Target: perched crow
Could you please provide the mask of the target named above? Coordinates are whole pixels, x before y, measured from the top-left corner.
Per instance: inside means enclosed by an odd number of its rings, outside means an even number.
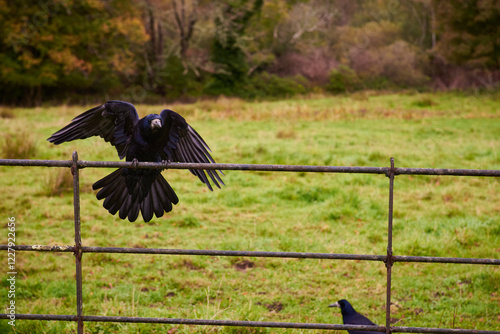
[[[130,103],[119,101],[109,101],[104,104],[91,109],[74,118],[71,123],[52,135],[48,140],[57,145],[64,142],[96,136],[102,137],[106,142],[110,142],[116,148],[119,157],[135,163],[140,162],[161,162],[165,160],[170,161],[200,163],[215,163],[209,153],[209,147],[202,138],[185,120],[182,116],[171,110],[163,110],[160,115],[151,114],[140,119],[134,106]],[[178,199],[174,191],[168,183],[162,176],[160,170],[150,169],[120,168],[92,185],[94,190],[101,189],[97,194],[98,199],[105,199],[103,205],[113,216],[118,212],[121,219],[127,218],[132,222],[136,220],[140,211],[145,222],[150,221],[154,215],[161,217],[164,213],[172,210],[172,204],[178,204]],[[189,170],[212,190],[208,176],[218,188],[223,182],[216,170]]]
[[[343,324],[356,325],[372,325],[376,326],[377,325],[364,316],[355,311],[351,304],[347,300],[343,299],[333,304],[329,305],[329,307],[340,307],[343,319]],[[380,332],[358,331],[348,330],[348,334],[367,334],[371,333],[380,334],[385,334],[385,332]]]

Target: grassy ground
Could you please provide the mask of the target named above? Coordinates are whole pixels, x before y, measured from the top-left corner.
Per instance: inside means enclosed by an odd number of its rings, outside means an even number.
[[[500,169],[500,102],[489,97],[443,94],[374,95],[362,93],[347,97],[301,99],[256,103],[225,99],[169,107],[183,114],[208,142],[217,162],[365,166],[388,166],[391,155],[399,167],[413,167]],[[163,173],[180,197],[180,203],[164,218],[130,223],[110,215],[96,199],[90,185],[112,169],[86,169],[81,171],[81,208],[83,245],[90,246],[143,247],[382,254],[386,253],[388,178],[380,175],[280,173],[226,171],[224,190],[209,191],[187,171],[171,170]],[[343,298],[378,324],[385,324],[385,264],[374,262],[185,256],[83,254],[83,294],[85,315],[98,315],[330,323],[343,323],[338,309],[327,308],[328,304]],[[394,254],[413,255],[500,258],[500,179],[476,177],[398,176],[395,182]],[[500,268],[489,266],[396,263],[393,269],[393,320],[396,325],[500,330]],[[67,188],[69,169],[0,167],[0,206],[3,218],[2,244],[7,240],[7,217],[16,216],[16,244],[71,245],[74,237],[72,194]],[[62,107],[29,109],[2,109],[0,123],[5,136],[0,139],[1,157],[27,155],[37,159],[70,159],[72,150],[77,150],[82,160],[118,160],[114,148],[98,138],[55,146],[44,140],[86,107]],[[17,313],[76,314],[73,254],[27,252],[16,252],[17,285]],[[85,323],[86,333],[309,333],[322,331],[171,326],[138,324]],[[75,323],[16,321],[16,333],[74,333]],[[0,305],[8,305],[6,269],[0,273],[2,289]],[[142,114],[161,111],[159,106],[137,106]],[[13,332],[4,319],[0,321],[0,332]],[[6,252],[0,252],[1,269],[7,262]]]

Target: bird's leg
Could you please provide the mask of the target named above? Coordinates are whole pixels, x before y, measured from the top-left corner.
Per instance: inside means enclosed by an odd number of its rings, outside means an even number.
[[[164,167],[163,170],[169,169],[168,168],[168,166],[172,161],[169,159],[165,160],[162,160],[162,163]]]
[[[132,161],[132,168],[137,168],[139,162],[137,158],[134,158]]]

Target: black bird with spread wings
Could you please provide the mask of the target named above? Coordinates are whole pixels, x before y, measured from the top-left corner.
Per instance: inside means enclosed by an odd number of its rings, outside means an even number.
[[[209,152],[209,147],[202,138],[185,120],[182,116],[171,110],[166,109],[162,111],[160,115],[151,114],[140,119],[134,106],[130,103],[119,101],[109,101],[104,104],[91,109],[74,118],[71,123],[53,134],[48,140],[56,145],[66,142],[98,135],[115,147],[120,158],[133,162],[159,162],[166,161],[201,163],[215,163]],[[103,205],[113,216],[118,212],[121,219],[127,218],[132,222],[136,220],[140,211],[145,222],[150,221],[154,216],[161,217],[164,213],[172,210],[172,204],[178,204],[178,198],[174,191],[161,174],[160,170],[150,169],[120,168],[93,184],[93,190],[101,189],[97,194],[97,199],[105,199]],[[197,176],[209,189],[213,191],[209,178],[217,188],[224,184],[216,170],[193,170],[189,171]]]
[[[340,307],[343,320],[344,325],[369,325],[378,326],[367,318],[361,314],[355,311],[355,310],[347,300],[343,299],[333,304],[329,305],[329,307]],[[369,333],[380,334],[385,334],[385,332],[376,332],[362,331],[348,330],[348,334],[365,334]]]

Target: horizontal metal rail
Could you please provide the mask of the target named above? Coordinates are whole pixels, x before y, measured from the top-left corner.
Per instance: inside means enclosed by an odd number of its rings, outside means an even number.
[[[333,173],[349,173],[382,174],[386,175],[390,172],[390,167],[367,167],[345,166],[325,166],[303,165],[283,165],[261,164],[230,164],[208,163],[167,163],[139,162],[134,168],[156,169],[195,169],[218,170],[266,171],[283,172],[310,172]],[[424,168],[394,168],[395,175],[438,175],[461,176],[481,176],[500,177],[500,170],[464,169],[446,169]],[[73,167],[73,160],[42,160],[20,159],[0,159],[0,165],[9,166],[29,166],[52,167]],[[78,160],[77,165],[79,169],[84,168],[133,168],[132,162],[120,161],[92,161]]]
[[[151,248],[97,247],[81,246],[82,253],[110,253],[172,255],[191,255],[210,256],[255,257],[284,258],[313,259],[361,260],[366,261],[380,261],[385,262],[388,256],[384,255],[346,254],[324,253],[294,252],[234,251],[224,250],[175,249]],[[500,265],[500,259],[478,258],[427,257],[423,256],[404,256],[392,255],[393,262],[410,262],[433,263],[477,264],[490,265]],[[67,245],[63,246],[35,245],[17,245],[9,248],[19,251],[65,252],[75,252],[75,247]],[[9,245],[1,244],[0,250],[7,250]]]
[[[283,328],[306,329],[339,330],[347,330],[366,331],[368,334],[371,331],[386,331],[385,326],[350,325],[312,323],[274,322],[246,321],[220,320],[194,319],[170,318],[132,317],[110,316],[88,316],[83,315],[81,319],[85,322],[109,322],[132,323],[156,323],[178,325],[199,325],[218,326],[251,327]],[[473,334],[498,334],[497,331],[465,329],[428,328],[420,327],[391,327],[391,332],[410,333],[414,333]],[[55,315],[33,314],[16,314],[16,319],[33,320],[62,321],[77,321],[77,316],[73,315]],[[8,314],[0,314],[0,319],[8,319]]]
[[[465,264],[472,264],[495,265],[500,265],[500,259],[478,258],[463,258],[441,257],[414,256],[404,256],[394,255],[391,259],[395,262],[408,262],[431,263],[442,263]]]

